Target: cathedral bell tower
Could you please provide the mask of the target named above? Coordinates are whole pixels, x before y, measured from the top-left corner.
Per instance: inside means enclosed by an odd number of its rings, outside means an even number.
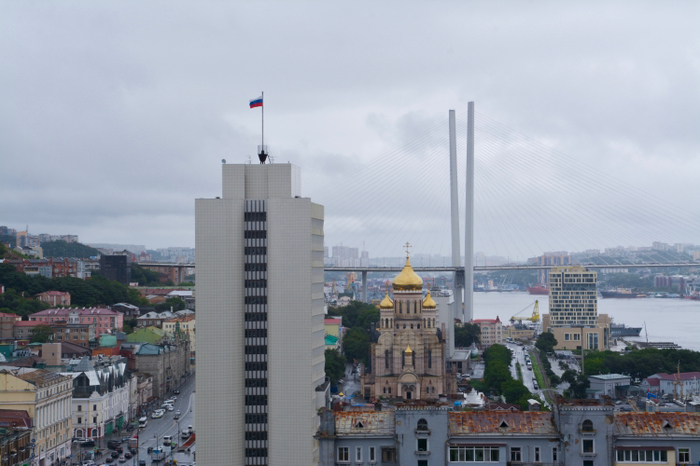
[[[408,251],[406,261],[402,270],[392,283],[393,299],[390,297],[388,285],[385,296],[380,305],[380,336],[377,343],[372,344],[372,373],[364,376],[362,380],[364,396],[368,398],[401,398],[405,400],[422,399],[435,400],[446,391],[445,342],[438,339],[437,330],[437,305],[428,292],[423,296],[423,279],[411,268]]]

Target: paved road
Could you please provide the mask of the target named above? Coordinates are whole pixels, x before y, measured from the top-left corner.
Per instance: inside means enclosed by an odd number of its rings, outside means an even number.
[[[180,388],[181,392],[174,404],[175,411],[166,411],[166,413],[161,419],[152,419],[149,414],[149,421],[146,428],[140,430],[139,454],[138,459],[146,459],[146,464],[151,464],[150,455],[147,454],[147,449],[158,445],[162,446],[162,437],[165,435],[170,435],[177,440],[177,444],[181,445],[183,442],[180,435],[181,431],[191,425],[196,429],[194,420],[195,410],[195,400],[196,396],[195,391],[195,377],[191,376]],[[178,460],[178,464],[188,464],[194,461],[194,454],[189,455],[175,452],[173,457]],[[182,411],[179,421],[174,419],[174,413],[178,410]],[[168,460],[172,456],[168,453]],[[166,447],[166,452],[171,450]],[[194,445],[191,450],[195,451]],[[134,464],[138,464],[137,460]]]

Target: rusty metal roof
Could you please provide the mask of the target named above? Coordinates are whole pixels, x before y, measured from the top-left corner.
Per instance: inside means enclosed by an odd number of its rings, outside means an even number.
[[[383,435],[393,436],[395,431],[395,416],[393,411],[344,411],[335,413],[336,434],[348,436]]]
[[[614,416],[616,429],[619,435],[647,436],[664,437],[683,435],[697,436],[700,435],[700,413],[674,412],[657,412],[653,413],[645,412],[639,413],[615,413]]]
[[[451,436],[487,434],[508,435],[516,434],[537,435],[559,435],[555,424],[553,414],[546,412],[489,411],[472,412],[449,412],[449,431]]]

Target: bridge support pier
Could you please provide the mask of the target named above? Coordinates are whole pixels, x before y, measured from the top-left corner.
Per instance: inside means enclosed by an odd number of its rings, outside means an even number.
[[[362,301],[363,303],[367,303],[367,290],[368,286],[367,281],[367,274],[368,274],[367,270],[363,270],[362,273]]]

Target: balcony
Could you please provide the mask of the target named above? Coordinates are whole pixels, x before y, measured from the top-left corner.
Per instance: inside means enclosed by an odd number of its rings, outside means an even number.
[[[422,450],[417,450],[415,453],[416,456],[421,457],[426,457],[430,455],[430,451]]]

